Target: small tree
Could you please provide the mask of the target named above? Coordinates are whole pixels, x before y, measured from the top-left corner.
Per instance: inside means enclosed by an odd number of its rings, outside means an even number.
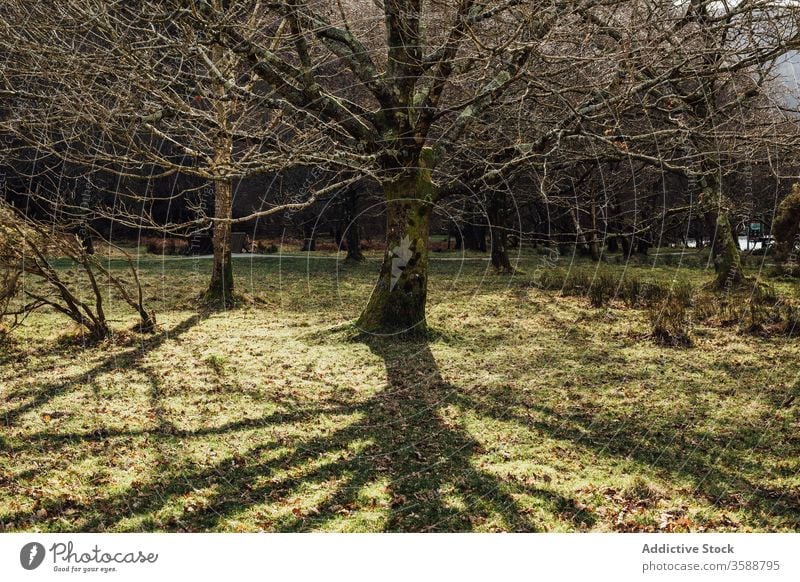
[[[91,339],[95,341],[105,339],[110,333],[105,311],[105,302],[100,283],[106,283],[117,291],[125,303],[135,310],[140,319],[138,327],[141,332],[153,331],[156,317],[144,307],[142,288],[130,257],[126,256],[128,266],[136,291],[130,292],[128,282],[113,273],[94,255],[89,255],[80,237],[63,225],[47,224],[31,219],[4,202],[0,202],[0,269],[6,273],[0,292],[0,307],[4,307],[2,313],[15,318],[15,324],[37,309],[48,307],[66,316],[87,330]],[[54,266],[53,259],[66,260],[78,273],[77,281]],[[12,308],[11,301],[20,292],[25,299],[20,307]],[[20,286],[21,274],[34,277],[34,284]],[[82,299],[88,288],[91,300]]]
[[[20,317],[14,310],[12,305],[19,292],[20,286],[21,271],[17,269],[3,268],[0,272],[0,341],[4,339],[8,332],[12,330],[20,324]],[[11,324],[6,326],[4,320],[12,319]]]
[[[208,186],[210,209],[198,204],[195,218],[176,224],[158,223],[146,210],[155,197],[149,189],[118,190],[113,208],[95,207],[95,213],[134,228],[166,229],[178,235],[212,229],[213,265],[205,299],[211,307],[229,307],[235,302],[230,240],[237,183],[271,171],[302,163],[301,137],[313,138],[314,131],[293,131],[291,110],[275,113],[276,102],[254,96],[255,85],[246,60],[221,42],[217,30],[224,24],[255,31],[267,26],[262,11],[249,11],[239,4],[220,0],[188,4],[179,0],[118,3],[97,0],[69,3],[8,0],[0,14],[0,51],[9,55],[4,76],[15,90],[8,93],[12,120],[7,129],[23,143],[73,164],[118,175],[123,179],[149,180],[177,173],[204,181]],[[271,199],[269,212],[276,211]]]

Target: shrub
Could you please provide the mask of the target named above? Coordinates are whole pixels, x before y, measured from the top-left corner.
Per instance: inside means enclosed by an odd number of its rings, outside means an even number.
[[[151,237],[144,240],[148,252],[158,255],[177,255],[185,253],[188,246],[187,240],[176,238]]]
[[[681,256],[676,254],[671,253],[667,253],[659,256],[661,260],[661,264],[665,266],[678,266],[681,262]]]
[[[746,333],[761,334],[765,331],[764,325],[768,322],[769,312],[765,307],[765,306],[751,299],[746,306],[746,316],[744,330]]]
[[[642,282],[639,299],[640,303],[644,305],[650,305],[657,304],[670,295],[669,288],[667,283],[651,280]]]
[[[671,293],[688,308],[693,304],[693,301],[695,289],[691,282],[684,280],[678,280],[673,285]]]
[[[787,302],[782,305],[783,311],[783,332],[791,337],[800,335],[800,306],[792,302]]]
[[[155,317],[144,308],[142,289],[131,257],[119,249],[126,257],[133,287],[120,276],[113,274],[98,258],[87,251],[81,239],[61,224],[44,223],[30,218],[7,203],[0,201],[0,270],[13,273],[20,272],[35,279],[36,285],[26,286],[22,292],[26,300],[14,316],[23,318],[39,308],[50,308],[72,320],[87,331],[93,340],[103,340],[110,332],[105,314],[103,287],[113,287],[127,304],[139,314],[141,331],[151,331],[155,325]],[[56,269],[51,261],[54,256],[69,263],[70,269],[63,271]],[[17,285],[12,275],[9,284]],[[84,300],[88,291],[91,300]]]
[[[761,281],[757,281],[752,292],[752,300],[760,305],[774,305],[781,299],[774,285]]]
[[[4,340],[8,332],[20,323],[19,317],[16,313],[12,312],[11,303],[18,295],[21,287],[20,280],[22,273],[20,270],[12,268],[4,268],[0,274],[0,341]],[[4,320],[14,319],[8,326]]]
[[[163,239],[152,237],[154,238],[148,238],[144,240],[145,246],[148,252],[152,254],[162,254],[163,250]]]
[[[778,324],[782,321],[782,300],[774,286],[761,281],[757,281],[749,297],[744,302],[740,319],[744,325],[745,333],[763,334],[766,330],[764,326]]]
[[[690,329],[690,322],[687,316],[687,311],[685,303],[673,293],[663,300],[651,306],[647,311],[651,326],[651,336],[657,344],[668,346],[683,346],[687,347],[692,345]]]
[[[261,254],[273,254],[279,252],[279,247],[274,243],[269,240],[265,240],[254,240],[251,245],[251,252]]]
[[[538,288],[544,290],[561,290],[564,286],[566,275],[563,270],[556,268],[543,268],[536,271],[536,276],[534,279],[533,284]]]
[[[616,294],[618,286],[618,279],[609,273],[600,273],[590,284],[588,291],[588,295],[592,306],[598,308],[606,306]]]
[[[566,295],[583,295],[588,293],[588,291],[592,284],[592,278],[590,274],[581,269],[572,269],[563,284],[563,293]]]
[[[637,275],[632,275],[625,278],[620,290],[620,297],[628,306],[633,307],[638,306],[640,302],[642,287],[642,281]]]
[[[649,306],[660,302],[672,293],[670,283],[654,280],[643,280],[634,275],[624,279],[619,295],[628,306],[633,307]],[[691,289],[690,287],[688,301],[685,295],[686,292],[684,288],[677,292],[677,297],[687,305],[691,302]],[[683,282],[675,284],[681,286]]]

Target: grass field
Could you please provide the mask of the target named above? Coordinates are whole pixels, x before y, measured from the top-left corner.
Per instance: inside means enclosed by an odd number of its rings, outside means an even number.
[[[439,253],[432,262],[429,321],[433,331],[426,341],[360,336],[348,326],[368,298],[379,262],[345,266],[324,253],[308,257],[236,259],[237,287],[245,296],[241,308],[207,315],[196,309],[210,261],[143,257],[140,267],[160,328],[151,336],[130,332],[136,319],[117,302],[110,307],[116,337],[98,346],[84,345],[70,324],[52,313],[38,313],[2,347],[0,358],[0,531],[800,531],[800,351],[797,338],[744,334],[738,326],[694,322],[692,348],[661,347],[650,340],[647,313],[612,301],[611,308],[592,308],[587,298],[540,290],[531,284],[546,269],[570,267],[568,256],[555,268],[535,253],[521,257],[522,272],[512,277],[493,274],[481,257]],[[669,265],[615,263],[599,267],[607,274],[700,283],[712,276],[697,265],[671,260]],[[780,294],[797,294],[794,283],[778,282]]]

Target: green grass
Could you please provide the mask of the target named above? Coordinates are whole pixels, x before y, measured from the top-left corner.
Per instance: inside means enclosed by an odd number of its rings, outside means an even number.
[[[433,329],[428,342],[359,337],[348,325],[366,302],[379,264],[344,265],[328,258],[236,259],[237,286],[247,297],[242,306],[226,313],[198,314],[196,298],[206,283],[209,261],[144,259],[140,265],[161,329],[145,337],[129,331],[136,318],[113,301],[110,311],[117,337],[99,346],[85,346],[64,319],[45,311],[32,317],[0,354],[0,530],[15,531],[800,531],[800,420],[797,340],[777,335],[765,338],[742,334],[736,326],[694,325],[694,348],[665,348],[650,342],[647,312],[613,303],[611,309],[592,309],[588,299],[532,287],[543,256],[528,254],[515,277],[494,275],[483,260],[432,262],[429,321]],[[602,273],[700,284],[711,277],[701,269],[644,263],[601,265]],[[797,293],[792,282],[777,283],[781,293]],[[569,269],[569,258],[561,258],[559,269]],[[595,266],[583,262],[577,267],[592,272]],[[442,252],[433,259],[460,257]]]

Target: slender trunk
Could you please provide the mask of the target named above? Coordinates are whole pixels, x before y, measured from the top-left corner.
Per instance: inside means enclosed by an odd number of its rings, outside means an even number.
[[[426,307],[428,272],[428,239],[434,189],[429,170],[433,162],[431,152],[420,161],[420,168],[383,185],[387,203],[387,244],[383,262],[377,283],[367,305],[356,324],[361,330],[371,333],[385,333],[420,334],[426,331]]]
[[[711,250],[716,276],[712,284],[715,289],[723,290],[742,282],[745,278],[742,270],[741,257],[727,211],[724,206],[720,183],[716,176],[705,178],[704,199],[715,215],[715,227]]]
[[[489,221],[491,250],[491,261],[492,265],[498,272],[505,273],[513,273],[514,270],[510,262],[507,252],[507,234],[505,222],[505,193],[501,192],[494,192],[491,196],[487,208]]]
[[[83,248],[88,255],[94,255],[95,251],[93,240],[90,234],[84,230],[81,234],[81,240]]]
[[[621,243],[623,254],[626,258],[630,258],[633,249],[632,244],[632,237],[627,235],[621,235],[619,239]]]
[[[309,223],[305,223],[302,225],[303,239],[303,245],[300,252],[312,252],[316,250],[315,229],[315,224]]]
[[[590,250],[585,234],[580,224],[577,214],[577,209],[572,208],[568,214],[572,222],[573,227],[575,230],[575,244],[579,254],[587,254]]]
[[[233,154],[233,139],[231,133],[231,116],[234,104],[229,97],[225,85],[216,78],[213,83],[214,101],[214,110],[218,132],[214,145],[214,172],[218,177],[214,180],[215,192],[215,202],[214,215],[216,219],[223,219],[214,221],[212,238],[213,252],[213,267],[210,285],[205,297],[207,304],[213,308],[226,308],[234,306],[234,287],[231,252],[231,222],[226,222],[232,218],[233,193],[232,180],[224,176],[219,170],[231,165]],[[232,63],[230,55],[224,51],[221,45],[214,44],[211,49],[212,60],[226,78],[232,70]],[[220,0],[215,0],[215,8],[222,9]]]
[[[350,226],[347,232],[346,242],[347,248],[347,253],[346,260],[354,262],[363,262],[365,259],[360,247],[360,230],[357,222],[354,221]]]
[[[210,286],[206,293],[206,303],[210,306],[220,308],[232,307],[234,303],[234,288],[231,251],[231,226],[229,222],[217,221],[214,225],[212,241],[213,245],[213,266]],[[222,219],[230,219],[232,215],[232,186],[230,180],[218,180],[215,184],[215,218]]]
[[[364,261],[364,257],[361,251],[360,240],[360,230],[358,220],[358,195],[356,191],[352,189],[347,193],[346,206],[346,235],[347,255],[346,260],[356,262],[360,262]]]
[[[465,248],[463,234],[462,230],[457,223],[453,232],[454,240],[454,245],[453,250],[464,250]]]
[[[498,272],[505,273],[513,273],[514,269],[508,256],[507,249],[507,236],[505,230],[501,227],[493,225],[490,227],[491,239],[491,261],[492,265]]]
[[[601,258],[600,245],[598,238],[597,219],[597,210],[595,202],[593,200],[591,209],[592,211],[591,217],[592,223],[592,230],[590,242],[590,252],[593,262],[599,262]]]

